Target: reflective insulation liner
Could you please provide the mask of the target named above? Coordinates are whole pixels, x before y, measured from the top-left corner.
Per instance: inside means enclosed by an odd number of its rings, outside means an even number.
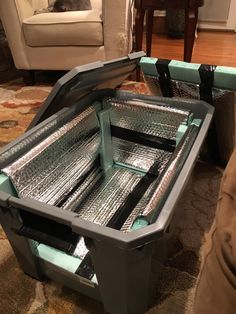
[[[105,103],[110,109],[110,120],[112,126],[130,130],[149,135],[157,136],[163,138],[171,140],[175,140],[177,131],[180,124],[188,121],[190,114],[189,110],[183,110],[166,106],[155,105],[151,103],[141,101],[137,99],[132,100],[126,102],[115,98],[111,99],[108,98]]]
[[[191,113],[187,110],[183,110],[172,108],[165,106],[157,106],[151,103],[145,102],[135,99],[131,101],[124,101],[114,98],[109,98],[104,101],[106,107],[111,108],[109,109],[111,128],[113,155],[114,163],[132,167],[145,172],[149,170],[156,160],[159,160],[159,165],[156,170],[161,173],[175,148],[176,142],[176,135],[181,124],[188,124],[191,118]]]
[[[155,160],[159,160],[159,165],[157,169],[158,172],[161,172],[164,168],[166,164],[171,156],[171,152],[142,145],[125,140],[117,138],[113,136],[112,138],[113,152],[113,159],[116,164],[124,165],[135,168],[142,171],[147,172],[151,167],[155,161]]]
[[[140,220],[145,221],[145,226],[155,221],[159,213],[160,206],[165,199],[167,193],[171,187],[174,179],[176,178],[184,163],[188,155],[196,137],[198,133],[198,126],[193,124],[189,126],[187,130],[170,158],[166,164],[164,169],[149,187],[133,211],[124,224],[122,228],[123,232],[127,232],[131,230],[135,223],[139,226],[141,225]]]
[[[236,93],[233,91],[212,87],[212,104],[215,109],[215,120],[218,144],[220,148],[219,153],[221,160],[226,163],[229,159],[232,153],[236,143],[236,136],[235,138],[236,130],[236,118],[234,118],[236,109]],[[181,81],[179,80],[170,80],[171,85],[174,98],[175,97],[190,99],[200,99],[200,84]],[[144,79],[148,87],[153,95],[160,96],[162,95],[158,75],[149,75],[145,74]]]
[[[186,82],[174,80],[170,80],[172,90],[173,94],[173,97],[185,98],[194,99],[200,99],[199,84],[197,84]],[[144,74],[144,79],[148,87],[153,95],[162,95],[161,87],[160,86],[158,74],[157,76],[148,75]]]
[[[89,108],[51,134],[37,145],[31,149],[24,155],[6,167],[2,171],[10,177],[18,193],[19,197],[23,198],[27,197],[50,204],[55,205],[77,184],[80,179],[92,166],[99,153],[99,126],[94,107]]]
[[[190,111],[158,105],[151,102],[135,99],[123,101],[117,98],[106,98],[103,102],[103,111],[98,113],[92,105],[53,132],[19,158],[3,169],[4,173],[10,177],[20,198],[30,198],[57,206],[62,209],[76,212],[80,218],[126,232],[130,231],[135,221],[141,216],[146,216],[155,210],[156,203],[163,198],[166,192],[165,186],[169,186],[169,180],[174,174],[173,162],[182,158],[182,147],[184,141],[188,142],[187,131],[181,142],[177,145],[177,134],[181,125],[187,129],[192,120],[192,115]],[[73,255],[83,258],[87,252],[83,239],[81,238]],[[162,186],[160,190],[160,181]]]
[[[112,167],[93,187],[93,191],[81,205],[78,212],[78,216],[86,220],[102,225],[106,225],[117,210],[125,200],[129,194],[134,188],[139,181],[141,179],[142,175],[129,170],[120,168]]]

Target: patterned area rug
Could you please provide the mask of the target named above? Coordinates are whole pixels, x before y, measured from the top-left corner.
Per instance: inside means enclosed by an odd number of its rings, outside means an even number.
[[[150,314],[158,313],[165,314],[173,314],[192,313],[192,307],[195,287],[200,265],[200,251],[204,242],[204,238],[210,227],[214,217],[219,186],[222,175],[221,170],[210,164],[198,162],[195,167],[187,188],[177,206],[176,211],[170,226],[170,238],[168,242],[168,257],[164,262],[160,262],[161,258],[158,247],[153,259],[150,293],[150,309],[146,312]],[[63,313],[96,314],[104,313],[101,304],[85,296],[53,282],[39,282],[24,274],[19,267],[14,255],[3,231],[0,226],[0,280],[1,284],[0,295],[0,313],[54,314]],[[50,92],[52,85],[37,85],[33,87],[26,87],[19,80],[5,85],[0,85],[0,147],[10,142],[24,132],[44,100]],[[137,93],[149,93],[144,83],[125,82],[120,88]]]

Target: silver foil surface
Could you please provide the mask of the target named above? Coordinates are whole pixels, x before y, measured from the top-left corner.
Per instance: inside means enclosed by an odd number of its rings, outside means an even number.
[[[162,94],[162,93],[159,82],[159,76],[157,75],[158,76],[148,75],[146,74],[142,77],[144,77],[144,80],[150,91],[152,95],[156,95],[157,97],[157,95],[161,96]]]
[[[63,198],[65,194],[72,189],[79,179],[90,167],[92,163],[99,153],[99,146],[100,142],[98,121],[96,115],[95,109],[91,107],[89,108],[67,123],[49,136],[44,140],[34,147],[27,153],[4,169],[3,172],[10,176],[12,181],[16,188],[20,197],[29,197],[46,203],[55,205]]]
[[[30,198],[60,207],[63,209],[76,212],[83,219],[102,225],[106,225],[117,211],[125,202],[127,198],[142,178],[158,159],[159,163],[158,171],[160,175],[151,184],[122,227],[122,231],[129,232],[135,219],[141,215],[146,216],[153,212],[158,202],[165,194],[165,187],[169,184],[168,180],[174,176],[175,168],[172,164],[182,156],[178,149],[173,153],[163,150],[146,146],[112,136],[111,140],[114,165],[106,171],[102,171],[100,163],[95,163],[100,157],[101,132],[95,109],[91,106],[48,136],[38,144],[33,146],[27,153],[7,166],[3,170],[11,179],[21,198]],[[176,134],[180,124],[188,123],[191,112],[165,106],[159,106],[136,99],[126,101],[122,101],[116,98],[107,98],[104,102],[109,111],[110,125],[149,135],[172,140],[176,140]],[[73,255],[83,258],[88,252],[83,240],[81,238]],[[163,187],[160,186],[160,176],[161,178]],[[167,168],[171,162],[172,168]]]
[[[173,80],[171,80],[172,89],[174,97],[185,98],[192,99],[196,99],[200,100],[200,98],[199,85],[197,84],[179,81]]]
[[[78,207],[79,208],[80,203],[91,193],[98,180],[100,180],[102,176],[102,170],[98,168],[93,170],[79,186],[73,192],[64,202],[60,207],[64,209],[71,211],[75,211]]]
[[[113,155],[114,162],[117,164],[123,164],[130,167],[146,172],[149,170],[156,160],[159,160],[159,165],[158,172],[161,172],[170,158],[172,153],[159,149],[149,147],[114,137],[112,137]]]
[[[171,80],[171,84],[174,98],[175,97],[186,98],[191,99],[195,99],[200,100],[200,91],[199,84],[195,83],[185,82],[183,81]],[[220,102],[223,107],[223,103],[228,104],[229,102],[229,98],[233,96],[233,98],[235,97],[234,92],[216,88],[212,88],[213,103],[215,108],[218,102]],[[158,76],[145,75],[144,77],[147,84],[153,95],[162,95],[162,93],[160,87],[159,80]]]
[[[159,177],[157,178],[153,184],[154,190],[148,202],[139,213],[136,219],[139,217],[145,217],[148,223],[153,223],[156,219],[159,213],[160,206],[162,205],[164,201],[167,196],[167,192],[172,188],[173,181],[177,176],[183,165],[187,157],[196,137],[198,133],[199,128],[195,125],[191,125],[185,133],[166,167]]]
[[[221,89],[217,88],[213,88],[212,91],[213,104],[215,109],[215,120],[216,126],[218,146],[222,148],[219,150],[219,154],[222,161],[226,164],[230,157],[232,153],[235,146],[236,140],[235,136],[236,124],[235,125],[236,118],[234,118],[235,114],[234,114],[236,107],[235,92]],[[173,91],[174,97],[177,97],[200,100],[200,91],[199,84],[195,83],[191,83],[182,81],[171,80],[172,89]],[[144,78],[146,83],[153,95],[162,95],[160,87],[159,80],[158,76],[144,75]]]
[[[126,232],[124,233],[132,231],[131,229],[134,222],[137,217],[139,217],[140,213],[142,213],[145,208],[151,199],[153,194],[155,191],[157,185],[157,181],[158,179],[159,178],[155,179],[146,191],[141,199],[127,219],[123,225],[121,229],[121,231]]]
[[[78,212],[78,216],[86,220],[91,221],[97,224],[106,225],[110,219],[125,200],[129,194],[131,192],[142,177],[142,175],[126,169],[115,167],[108,170],[102,179],[93,186],[93,191],[76,210]]]
[[[147,102],[143,102],[137,99],[127,101],[123,101],[115,98],[107,99],[106,102],[107,106],[111,105],[110,110],[110,117],[111,125],[138,132],[150,135],[157,136],[168,139],[175,140],[177,131],[180,124],[185,122],[187,123],[190,113],[188,110],[184,110],[173,108],[166,106],[157,106],[153,104]]]
[[[199,86],[199,84],[197,84],[186,82],[174,80],[171,80],[171,85],[174,97],[184,98],[195,99],[200,99]],[[148,87],[153,95],[157,95],[161,96],[162,94],[161,87],[160,89],[159,77],[157,76],[148,75],[144,75],[144,79]]]
[[[88,252],[88,250],[85,244],[84,238],[82,237],[77,244],[76,248],[73,254],[73,256],[80,258],[81,260],[85,257]]]
[[[19,140],[18,140],[16,144],[10,147],[0,155],[0,168],[4,168],[14,161],[16,159],[15,155],[22,155],[28,151],[30,146],[30,148],[35,146],[39,141],[41,141],[48,136],[57,129],[58,129],[58,125],[62,125],[66,122],[68,121],[68,114],[63,111],[58,113],[57,114],[57,118],[49,121],[45,124],[38,126],[33,130],[31,130],[31,134],[26,137],[24,137]]]

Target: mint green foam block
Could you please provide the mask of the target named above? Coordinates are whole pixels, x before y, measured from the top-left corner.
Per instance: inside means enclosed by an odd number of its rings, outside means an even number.
[[[202,122],[202,120],[200,119],[193,119],[192,123],[190,124],[192,125],[196,125],[194,126],[200,127],[200,126]]]
[[[147,75],[155,76],[159,75],[158,74],[156,67],[156,64],[158,60],[157,58],[146,57],[142,57],[139,63],[139,64],[141,68],[143,73]]]
[[[171,79],[176,80],[192,83],[200,84],[201,82],[200,76],[198,70],[200,66],[200,64],[189,63],[175,60],[172,60],[169,64],[169,70],[171,78]]]
[[[111,167],[113,166],[113,158],[112,143],[110,125],[110,120],[109,109],[105,109],[105,110],[100,111],[98,115],[99,119],[101,135],[101,150],[100,148],[101,154],[101,164],[104,171],[106,171]]]
[[[41,244],[37,247],[38,255],[38,256],[44,260],[49,262],[72,273],[75,273],[79,266],[81,262],[81,259],[77,258],[78,257],[71,256],[61,251],[46,245],[42,244]],[[96,284],[97,284],[97,280],[96,275],[94,275],[91,281]]]
[[[236,68],[232,67],[217,66],[216,70],[215,68],[214,79],[214,87],[220,88],[228,90],[236,91]]]
[[[177,131],[176,136],[176,145],[178,145],[178,144],[188,128],[188,125],[184,124],[180,124],[180,125]]]
[[[53,248],[43,244],[40,244],[37,248],[38,251],[38,255],[45,260],[49,262],[67,270],[70,272],[75,273],[75,272],[78,268],[81,262],[82,261],[78,258],[68,255],[65,253]]]
[[[11,194],[11,195],[16,196],[17,194],[9,178],[4,174],[1,174],[0,172],[0,191]]]
[[[137,230],[144,227],[148,226],[149,223],[148,222],[144,217],[138,217],[134,222],[131,229],[133,230]]]

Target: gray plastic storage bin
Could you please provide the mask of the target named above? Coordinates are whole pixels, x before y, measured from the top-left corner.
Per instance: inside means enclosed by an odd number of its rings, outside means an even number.
[[[151,261],[155,242],[162,237],[172,217],[176,203],[187,182],[212,118],[213,108],[205,102],[188,100],[177,100],[134,94],[114,89],[135,69],[140,59],[144,54],[140,52],[121,59],[105,63],[99,62],[75,68],[59,80],[31,124],[29,130],[22,136],[0,151],[0,221],[21,267],[25,273],[39,280],[47,277],[103,302],[105,311],[114,314],[133,314],[144,313],[147,307],[150,270]]]

